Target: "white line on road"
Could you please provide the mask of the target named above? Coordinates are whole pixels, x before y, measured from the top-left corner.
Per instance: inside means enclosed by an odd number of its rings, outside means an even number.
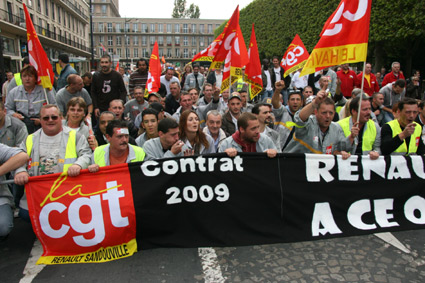
[[[216,253],[214,249],[215,248],[198,248],[198,252],[201,259],[202,267],[203,267],[204,279],[206,283],[219,282],[225,282],[226,278],[223,277],[221,270],[221,268],[218,262]]]
[[[374,235],[384,241],[388,243],[406,253],[411,253],[411,251],[398,240],[392,233],[388,232],[384,232],[382,233],[375,233]]]
[[[34,244],[27,262],[25,268],[23,272],[24,276],[25,277],[21,278],[20,283],[31,283],[32,281],[37,275],[45,266],[46,265],[36,265],[37,260],[38,260],[43,253],[43,249],[42,246],[38,240],[37,238],[34,242]]]

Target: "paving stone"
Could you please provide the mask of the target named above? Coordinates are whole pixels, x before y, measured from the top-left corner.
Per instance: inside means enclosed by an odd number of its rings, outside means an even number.
[[[375,275],[374,278],[375,281],[378,282],[388,282],[387,278],[385,277],[387,276],[381,275]]]
[[[359,281],[359,276],[358,278],[357,274],[350,273],[346,273],[342,275],[344,276],[344,278],[348,281]]]

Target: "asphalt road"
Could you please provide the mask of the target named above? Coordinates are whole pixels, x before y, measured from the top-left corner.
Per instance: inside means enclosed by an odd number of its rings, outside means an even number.
[[[406,253],[373,235],[284,244],[206,249],[157,249],[140,251],[131,257],[112,262],[97,264],[71,264],[48,266],[37,266],[35,271],[33,264],[27,264],[35,238],[30,225],[19,219],[15,219],[15,228],[5,241],[0,242],[0,282],[153,282],[392,282],[425,282],[425,230],[420,230],[392,233],[410,252]]]

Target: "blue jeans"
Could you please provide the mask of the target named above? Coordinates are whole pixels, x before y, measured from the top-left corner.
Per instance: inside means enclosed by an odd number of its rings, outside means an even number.
[[[265,90],[262,96],[262,100],[266,98],[272,98],[273,94],[273,90]]]
[[[19,217],[25,221],[29,223],[31,223],[30,217],[29,215],[29,211],[25,209],[20,208],[19,211]]]
[[[382,125],[384,125],[384,124],[393,120],[394,120],[394,116],[391,113],[384,111],[383,110],[384,116],[382,120]]]
[[[0,205],[0,238],[6,236],[10,233],[14,226],[13,225],[13,212],[11,206],[8,204],[2,204],[4,205]]]

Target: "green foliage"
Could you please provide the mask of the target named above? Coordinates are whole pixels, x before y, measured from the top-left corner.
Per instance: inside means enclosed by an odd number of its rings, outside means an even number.
[[[198,6],[192,3],[189,7],[190,8],[186,9],[186,0],[175,0],[174,2],[174,6],[172,14],[172,18],[199,18],[200,16],[200,10]]]
[[[324,24],[337,7],[341,0],[320,0],[316,1],[294,0],[256,0],[240,11],[240,24],[245,40],[248,45],[251,30],[251,26],[254,22],[260,57],[270,57],[274,55],[282,56],[297,32],[310,53],[317,43]],[[369,54],[370,59],[375,59],[375,56],[383,56],[383,61],[389,61],[394,57],[400,60],[406,57],[406,53],[414,53],[419,51],[420,47],[424,48],[425,28],[425,6],[423,1],[413,0],[394,1],[382,0],[373,0],[370,25]],[[222,32],[225,22],[215,31],[216,37]],[[379,45],[382,54],[376,54],[375,46]]]

